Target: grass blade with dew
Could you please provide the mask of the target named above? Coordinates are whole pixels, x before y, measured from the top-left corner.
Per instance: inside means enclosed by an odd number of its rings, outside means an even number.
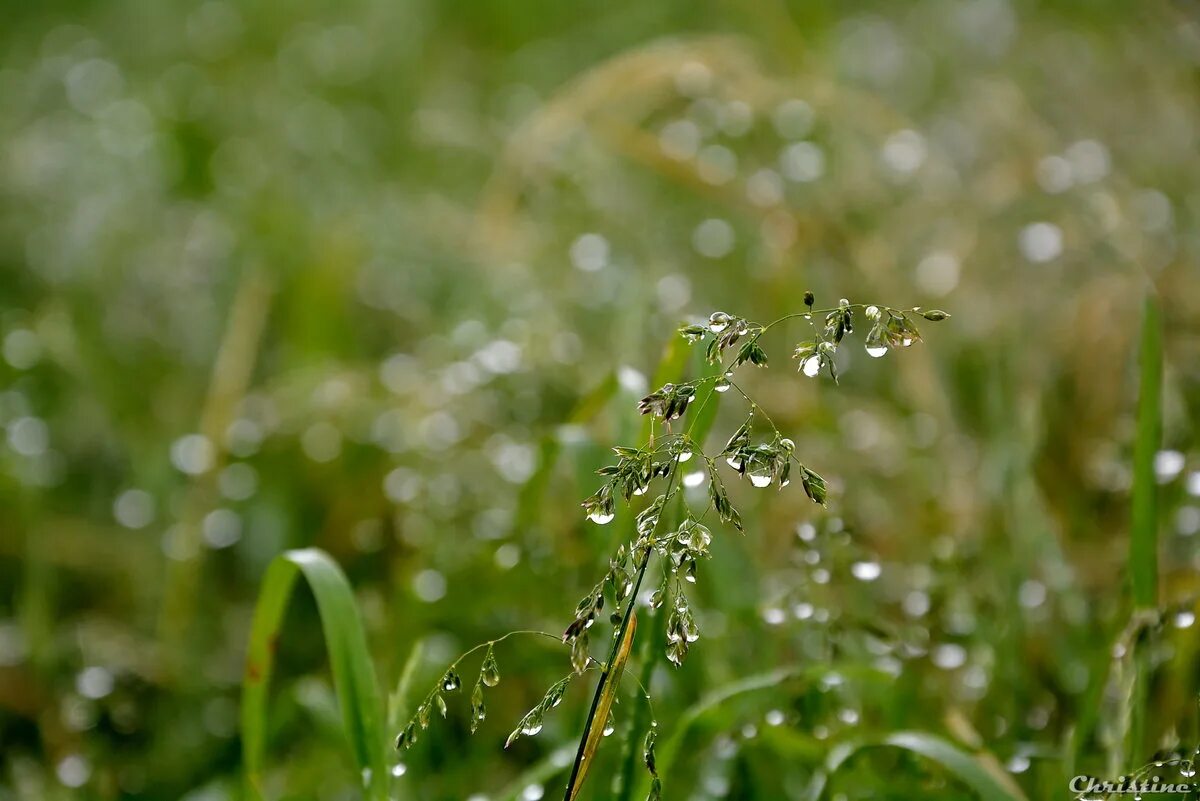
[[[990,768],[976,756],[940,737],[923,732],[901,730],[878,740],[851,741],[837,745],[830,752],[823,769],[814,776],[805,797],[806,801],[819,801],[831,776],[856,754],[871,748],[890,747],[903,749],[935,762],[966,785],[983,801],[1026,801],[1026,796],[1008,775]]]
[[[351,588],[341,568],[323,551],[312,548],[285,552],[272,561],[263,580],[254,615],[244,677],[242,699],[242,755],[247,794],[249,798],[262,798],[261,782],[267,733],[268,689],[274,663],[277,640],[296,578],[303,575],[316,600],[346,736],[356,764],[361,770],[368,799],[386,799],[388,777],[384,757],[385,733],[381,716],[380,696],[360,614]]]

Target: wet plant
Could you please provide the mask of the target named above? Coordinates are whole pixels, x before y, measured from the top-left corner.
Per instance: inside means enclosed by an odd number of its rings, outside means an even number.
[[[614,462],[599,469],[602,485],[580,504],[588,521],[602,526],[614,521],[621,501],[635,515],[633,540],[620,543],[609,557],[606,575],[583,596],[560,640],[569,647],[572,673],[552,685],[542,700],[520,721],[505,743],[540,732],[545,714],[559,704],[571,680],[594,666],[600,674],[565,792],[566,801],[576,799],[595,760],[600,741],[615,729],[612,708],[623,672],[631,653],[643,583],[656,556],[662,570],[659,584],[645,599],[649,617],[665,625],[665,658],[679,668],[701,636],[688,591],[698,580],[701,564],[711,556],[713,522],[745,534],[742,516],[731,500],[726,481],[746,479],[754,488],[785,488],[795,480],[813,503],[825,506],[829,491],[827,481],[804,461],[795,440],[785,435],[736,380],[741,369],[767,367],[771,361],[762,343],[765,335],[791,321],[801,320],[809,330],[792,346],[799,373],[814,379],[823,372],[837,382],[837,353],[857,327],[866,330],[863,344],[868,355],[876,358],[922,341],[916,320],[937,322],[949,318],[947,312],[841,301],[832,308],[816,309],[813,293],[805,292],[805,309],[764,324],[719,310],[705,321],[682,325],[678,333],[689,343],[702,348],[711,374],[658,387],[637,402],[637,410],[650,419],[649,435],[643,444],[613,446]],[[396,740],[397,748],[408,747],[429,724],[435,709],[445,715],[445,696],[461,687],[460,665],[469,655],[486,650],[472,695],[472,732],[486,714],[484,688],[494,686],[500,678],[493,647],[511,634],[473,648],[457,659],[423,700]],[[746,404],[746,416],[717,452],[707,453],[703,447],[707,432],[698,426],[708,405],[731,388]],[[643,763],[650,777],[649,801],[662,796],[655,755],[658,724],[651,714],[646,731],[630,734],[643,739]],[[593,660],[589,647],[596,624],[610,602],[608,659]],[[704,486],[705,505],[693,507],[684,493]]]

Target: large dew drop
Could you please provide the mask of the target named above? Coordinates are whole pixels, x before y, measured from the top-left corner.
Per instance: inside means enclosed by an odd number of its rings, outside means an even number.
[[[597,524],[603,525],[608,523],[614,519],[614,513],[605,513],[598,510],[592,512],[588,515],[588,519]]]
[[[879,358],[883,356],[887,353],[888,347],[881,345],[877,345],[873,346],[867,346],[866,351],[868,355],[874,358]]]
[[[810,356],[803,361],[801,367],[803,374],[809,377],[815,377],[818,373],[820,369],[820,359],[816,356]]]
[[[751,484],[758,488],[764,488],[769,486],[772,482],[772,476],[768,473],[751,473],[749,476]]]

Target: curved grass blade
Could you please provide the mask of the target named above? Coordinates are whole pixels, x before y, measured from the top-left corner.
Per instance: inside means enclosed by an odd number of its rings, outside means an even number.
[[[919,731],[900,731],[876,741],[853,741],[840,744],[830,751],[823,770],[814,776],[807,795],[807,801],[818,801],[823,793],[829,777],[853,756],[866,749],[885,747],[899,748],[914,753],[938,764],[965,784],[983,801],[1026,801],[1026,796],[1007,774],[996,770],[976,756],[940,737]]]
[[[267,694],[274,663],[277,639],[297,576],[304,576],[316,600],[346,735],[357,767],[361,769],[368,799],[384,799],[388,790],[384,756],[385,740],[378,689],[360,615],[350,585],[340,568],[325,552],[312,548],[285,552],[272,561],[263,580],[252,625],[242,691],[242,755],[247,795],[252,798],[262,798],[261,780],[267,732]]]
[[[586,730],[577,753],[573,770],[565,795],[566,801],[575,801],[595,760],[595,755],[599,747],[612,705],[620,685],[620,679],[631,652],[637,623],[636,614],[632,613],[611,663],[601,676],[598,686],[596,700],[592,706]]]
[[[765,673],[748,677],[742,680],[725,685],[705,695],[680,716],[669,739],[658,750],[658,762],[660,774],[669,778],[671,769],[687,735],[693,726],[706,715],[731,700],[740,696],[776,687],[790,680],[807,676],[815,676],[829,671],[825,668],[790,666]]]

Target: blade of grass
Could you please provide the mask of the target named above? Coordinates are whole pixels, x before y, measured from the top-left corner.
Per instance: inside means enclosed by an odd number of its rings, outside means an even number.
[[[1144,308],[1139,357],[1139,387],[1136,438],[1134,442],[1130,567],[1134,605],[1136,609],[1156,608],[1158,604],[1157,531],[1158,526],[1156,478],[1154,472],[1154,458],[1160,447],[1161,431],[1162,338],[1160,316],[1157,304],[1152,297],[1147,297]]]
[[[1157,486],[1153,462],[1161,444],[1162,338],[1160,315],[1156,300],[1149,294],[1145,300],[1139,351],[1139,383],[1136,436],[1134,445],[1130,548],[1130,569],[1134,617],[1147,614],[1158,608],[1158,519]],[[1133,640],[1132,670],[1125,752],[1128,757],[1136,757],[1141,753],[1145,735],[1150,663],[1148,652],[1152,644],[1146,640],[1153,637],[1153,629],[1147,629],[1146,635]]]
[[[602,673],[597,691],[597,698],[592,707],[565,796],[568,801],[575,801],[594,762],[607,723],[609,712],[616,698],[622,674],[631,652],[637,625],[636,614],[630,612],[628,622],[621,634],[621,639],[610,663]]]
[[[396,731],[402,723],[408,719],[411,714],[408,703],[416,673],[424,659],[425,645],[425,639],[420,639],[413,646],[408,657],[405,662],[395,688],[388,700],[387,731]]]
[[[534,472],[522,487],[518,496],[516,512],[514,516],[513,531],[523,531],[535,523],[543,506],[542,500],[548,488],[561,452],[562,446],[557,434],[552,432],[542,436],[539,446],[538,462]],[[598,415],[617,392],[619,384],[615,373],[609,373],[597,386],[581,397],[567,419],[568,424],[579,425],[590,421]]]
[[[345,731],[356,765],[360,768],[369,799],[384,799],[387,795],[387,775],[384,758],[384,731],[380,713],[379,692],[361,618],[349,582],[337,564],[325,552],[312,548],[285,552],[272,561],[263,580],[253,621],[243,684],[242,705],[242,755],[248,797],[262,798],[261,778],[266,743],[269,681],[273,671],[277,641],[296,577],[303,575],[316,600]]]
[[[990,769],[976,756],[935,735],[916,731],[901,731],[876,741],[853,741],[836,745],[828,755],[824,768],[814,776],[806,797],[807,801],[819,801],[831,776],[853,756],[867,749],[885,747],[899,748],[914,753],[938,764],[965,784],[983,801],[1026,801],[1026,796],[1009,776]]]

